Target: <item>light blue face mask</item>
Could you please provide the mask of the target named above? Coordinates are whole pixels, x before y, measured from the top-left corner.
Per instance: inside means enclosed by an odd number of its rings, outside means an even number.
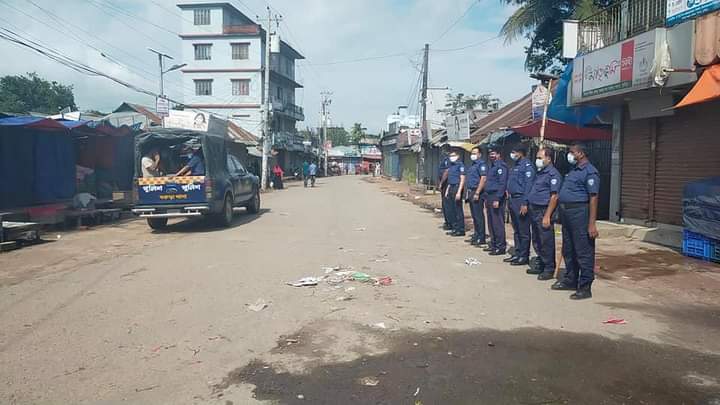
[[[510,157],[513,161],[517,161],[519,159],[519,155],[517,153],[513,152],[510,155]]]
[[[567,160],[571,165],[575,165],[577,162],[575,157],[572,153],[568,153],[567,156]]]

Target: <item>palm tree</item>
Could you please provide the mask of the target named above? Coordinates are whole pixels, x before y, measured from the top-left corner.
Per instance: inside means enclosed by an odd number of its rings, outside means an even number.
[[[524,37],[530,40],[530,44],[526,48],[526,55],[525,68],[530,71],[542,71],[552,68],[557,71],[565,62],[561,59],[563,19],[583,19],[597,12],[599,8],[594,0],[501,0],[509,5],[518,7],[501,28],[501,35],[505,37],[506,44]]]

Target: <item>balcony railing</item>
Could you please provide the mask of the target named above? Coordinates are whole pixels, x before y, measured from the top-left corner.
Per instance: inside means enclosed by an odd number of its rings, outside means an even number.
[[[273,98],[272,103],[273,111],[282,113],[295,119],[299,121],[304,121],[304,112],[303,108],[294,104],[281,101],[277,99]]]
[[[625,0],[608,6],[598,13],[579,22],[578,37],[578,48],[581,53],[587,53],[613,44],[655,28],[664,26],[665,22],[667,0]]]
[[[260,33],[260,29],[258,25],[252,24],[245,25],[223,25],[223,34],[247,34],[252,35]]]

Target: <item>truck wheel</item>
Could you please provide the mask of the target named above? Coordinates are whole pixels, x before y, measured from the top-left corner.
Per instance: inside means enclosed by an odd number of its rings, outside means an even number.
[[[168,222],[168,218],[148,218],[147,221],[149,227],[154,230],[162,230],[166,228]]]
[[[228,194],[225,198],[223,206],[222,211],[218,216],[218,221],[220,225],[224,227],[228,227],[232,224],[234,212],[233,211],[232,197]]]
[[[256,190],[254,196],[250,202],[247,206],[247,211],[252,214],[256,214],[259,213],[261,205],[260,196],[259,190]]]

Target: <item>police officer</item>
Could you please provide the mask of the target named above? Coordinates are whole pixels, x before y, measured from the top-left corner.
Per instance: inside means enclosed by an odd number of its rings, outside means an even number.
[[[527,270],[528,274],[538,275],[538,280],[549,280],[553,278],[556,265],[555,236],[553,215],[558,204],[558,195],[561,185],[561,176],[553,164],[554,151],[547,147],[543,147],[537,152],[535,164],[538,170],[537,174],[528,198],[532,228],[532,234],[534,239],[536,252],[538,256],[537,265]]]
[[[450,165],[450,161],[448,156],[446,155],[441,161],[438,168],[438,177],[439,185],[441,193],[441,202],[442,210],[444,221],[443,229],[447,231],[452,230],[451,223],[447,201],[445,197],[447,186],[447,178],[448,174],[447,171]]]
[[[481,152],[479,147],[474,147],[471,152],[471,159],[474,163],[468,171],[466,186],[467,189],[466,200],[470,207],[470,211],[473,219],[474,229],[474,233],[469,241],[472,245],[477,246],[486,245],[485,216],[482,194],[484,188],[487,180],[487,163],[482,159]]]
[[[510,214],[515,245],[515,251],[514,255],[508,258],[504,259],[504,261],[516,266],[523,266],[529,263],[531,229],[531,224],[528,206],[528,197],[535,178],[535,172],[534,165],[526,158],[527,154],[527,149],[523,144],[519,144],[513,147],[510,157],[515,163],[513,167],[510,171],[508,183],[508,194],[510,198]]]
[[[452,230],[447,235],[458,237],[465,236],[465,226],[462,197],[466,177],[464,164],[459,159],[459,155],[456,151],[452,151],[449,156],[450,161],[450,165],[447,171],[447,179],[448,185],[445,193],[445,197],[448,201],[449,215],[450,223]]]
[[[595,253],[595,241],[598,235],[596,224],[600,180],[597,169],[590,163],[585,147],[580,144],[573,144],[567,156],[568,162],[574,166],[565,177],[559,193],[560,213],[563,241],[562,252],[566,267],[566,271],[562,278],[552,286],[552,290],[575,290],[576,292],[569,297],[574,300],[588,299],[592,297],[591,286],[594,279]]]
[[[502,159],[500,147],[494,146],[490,146],[488,150],[491,163],[485,188],[485,200],[488,218],[491,240],[490,244],[486,250],[490,255],[495,256],[505,255],[506,251],[506,239],[504,219],[505,199],[508,176],[508,167]]]

